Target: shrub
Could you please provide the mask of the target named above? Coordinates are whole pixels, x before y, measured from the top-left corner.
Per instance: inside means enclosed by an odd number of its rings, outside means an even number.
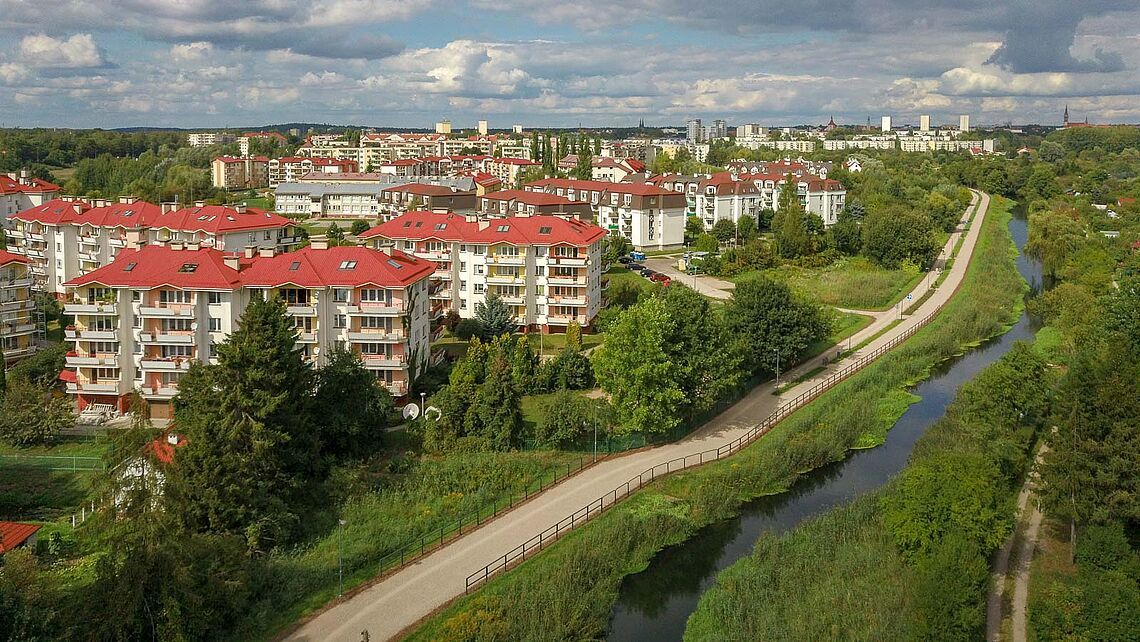
[[[455,327],[453,331],[456,337],[465,341],[477,336],[481,336],[482,332],[482,325],[480,321],[473,318],[461,320]]]

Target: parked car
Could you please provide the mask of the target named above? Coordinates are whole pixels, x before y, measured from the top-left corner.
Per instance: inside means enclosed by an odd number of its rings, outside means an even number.
[[[658,273],[648,268],[645,268],[641,271],[641,275],[646,278],[652,280],[652,277]]]
[[[667,275],[659,273],[654,273],[648,278],[652,281],[668,285],[671,279]]]
[[[631,263],[632,259],[630,257],[626,256],[622,256],[618,258],[618,262],[622,264],[627,264]]]
[[[630,271],[639,272],[645,268],[641,264],[631,262],[626,266]]]

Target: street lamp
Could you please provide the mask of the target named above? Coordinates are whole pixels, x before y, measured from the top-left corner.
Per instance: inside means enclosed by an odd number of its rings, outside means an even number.
[[[342,544],[343,536],[343,527],[346,522],[341,518],[338,522],[338,596],[343,594],[343,548]]]
[[[594,406],[594,432],[593,461],[596,463],[597,459],[597,403],[595,399]]]
[[[776,385],[777,391],[780,384],[779,380],[780,372],[780,356],[778,350],[774,350],[776,358]]]

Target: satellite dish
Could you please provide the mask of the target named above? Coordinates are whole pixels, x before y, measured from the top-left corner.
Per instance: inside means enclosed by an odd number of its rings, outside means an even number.
[[[424,411],[424,417],[429,420],[438,421],[442,418],[442,411],[438,408],[434,406],[428,406]],[[434,418],[432,417],[432,413],[434,413]]]
[[[402,414],[405,419],[411,419],[413,420],[419,417],[420,413],[420,409],[418,405],[414,403],[409,403],[402,409]]]

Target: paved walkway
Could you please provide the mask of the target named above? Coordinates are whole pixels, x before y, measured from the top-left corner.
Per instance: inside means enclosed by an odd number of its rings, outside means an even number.
[[[796,397],[835,371],[849,364],[859,355],[829,364],[822,372],[776,397],[772,381],[757,387],[743,399],[698,430],[678,442],[605,460],[552,488],[519,507],[309,619],[288,635],[289,640],[357,642],[365,629],[373,641],[391,639],[464,593],[468,576],[570,514],[652,466],[677,458],[715,448],[735,440],[773,411],[781,403]],[[962,281],[990,202],[987,195],[975,192],[974,206],[978,212],[956,261],[942,286],[909,318],[866,345],[863,351],[870,352],[895,338],[946,303]],[[853,345],[872,336],[892,321],[891,310],[852,338]],[[786,373],[787,380],[795,379],[818,365],[816,358]],[[916,301],[925,289],[914,294]]]
[[[692,275],[682,272],[676,268],[678,257],[649,257],[642,263],[651,269],[666,275],[676,282],[687,286],[710,298],[724,300],[731,298],[731,292],[735,287],[735,283],[706,275]]]

